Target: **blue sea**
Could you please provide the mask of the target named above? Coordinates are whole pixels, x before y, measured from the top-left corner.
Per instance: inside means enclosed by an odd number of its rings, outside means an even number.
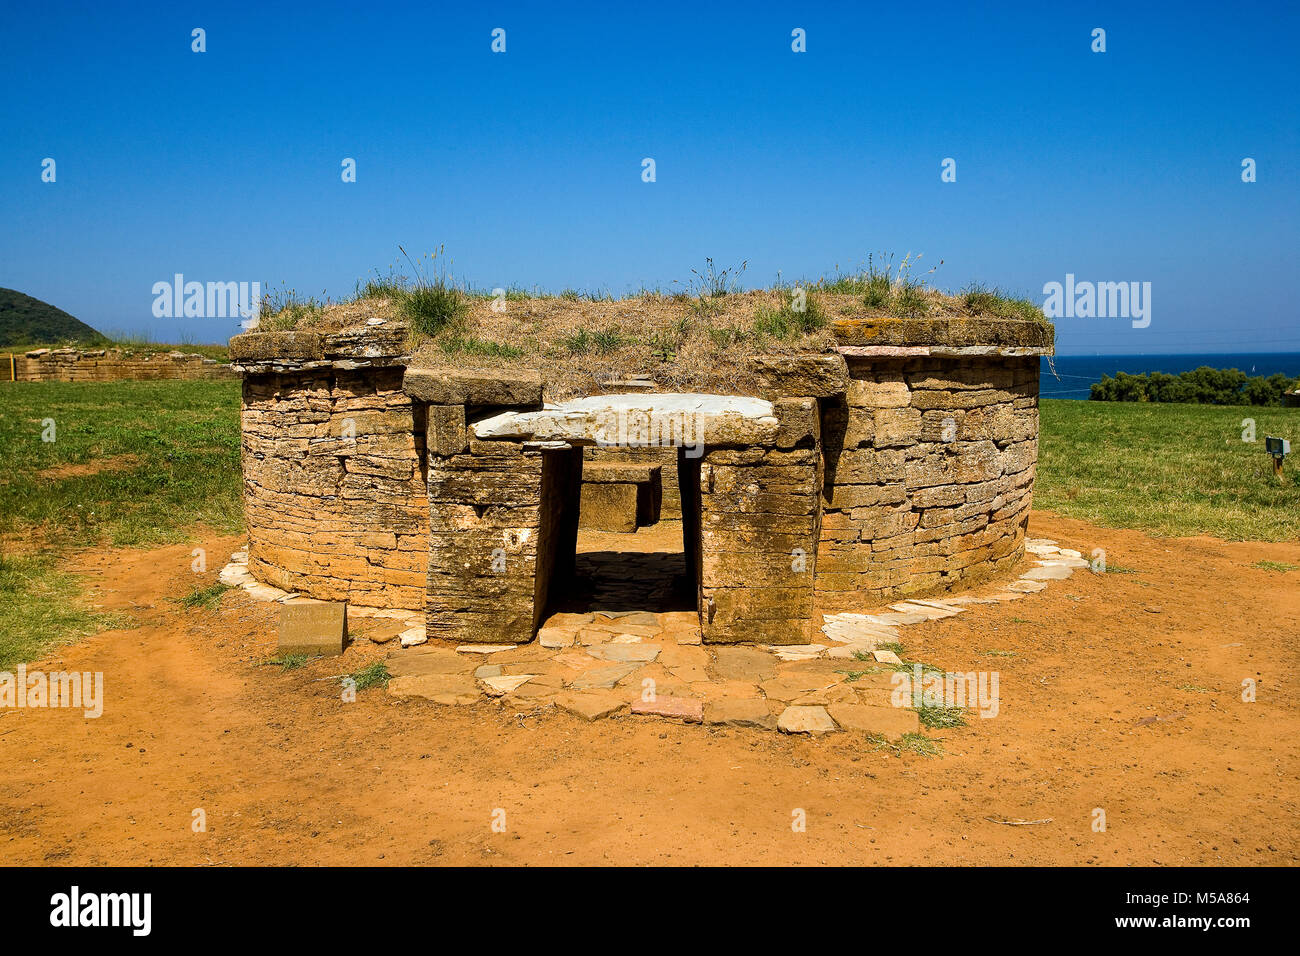
[[[1221,369],[1238,369],[1252,376],[1266,376],[1278,373],[1300,378],[1300,352],[1286,353],[1229,353],[1154,355],[1068,355],[1054,357],[1055,376],[1046,358],[1041,361],[1040,397],[1062,399],[1088,399],[1091,384],[1099,381],[1103,375],[1114,376],[1119,370],[1133,375],[1158,371],[1173,375],[1205,366]]]

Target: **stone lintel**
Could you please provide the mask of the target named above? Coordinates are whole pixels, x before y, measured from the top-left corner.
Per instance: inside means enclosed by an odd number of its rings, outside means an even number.
[[[548,406],[536,411],[498,413],[474,422],[470,433],[478,440],[564,441],[577,445],[652,447],[718,445],[771,445],[780,427],[771,403],[759,398],[690,393],[637,393],[593,396]]]
[[[477,370],[448,368],[423,368],[407,367],[402,388],[411,397],[434,405],[461,405],[485,407],[537,407],[541,405],[543,384],[540,372],[534,369],[506,369]]]

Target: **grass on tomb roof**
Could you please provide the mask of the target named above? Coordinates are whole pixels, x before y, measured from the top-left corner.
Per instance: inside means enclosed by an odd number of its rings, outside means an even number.
[[[353,297],[341,303],[306,297],[286,288],[265,297],[260,328],[267,330],[309,329],[334,330],[360,325],[373,316],[407,322],[411,328],[413,359],[428,364],[469,364],[488,368],[522,364],[542,368],[548,382],[548,398],[601,391],[608,382],[633,376],[649,376],[662,387],[695,391],[744,392],[754,385],[746,379],[747,358],[760,353],[820,353],[835,347],[829,324],[839,318],[902,317],[986,317],[1047,322],[1035,303],[979,284],[952,295],[929,285],[931,271],[918,275],[918,258],[869,257],[865,267],[812,280],[782,281],[768,289],[744,290],[741,283],[746,264],[722,269],[710,260],[671,290],[643,289],[618,298],[607,293],[567,289],[557,293],[511,287],[477,291],[453,278],[443,249],[406,264],[411,277],[392,268],[358,283]]]

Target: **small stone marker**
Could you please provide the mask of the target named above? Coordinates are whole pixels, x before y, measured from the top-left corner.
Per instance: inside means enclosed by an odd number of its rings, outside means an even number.
[[[337,602],[320,602],[288,605],[282,607],[277,649],[280,654],[338,655],[342,653],[347,632],[346,619],[346,604]]]

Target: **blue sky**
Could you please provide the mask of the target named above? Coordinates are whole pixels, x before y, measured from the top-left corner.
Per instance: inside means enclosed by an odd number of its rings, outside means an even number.
[[[936,285],[955,290],[976,279],[1043,300],[1043,283],[1065,279],[1151,282],[1151,325],[1135,330],[1127,319],[1060,319],[1060,353],[1300,350],[1295,293],[1300,238],[1300,83],[1297,4],[1163,5],[1134,9],[1128,4],[542,4],[137,4],[11,4],[0,37],[0,284],[41,297],[105,331],[151,334],[161,341],[222,341],[237,329],[231,319],[154,319],[152,285],[180,273],[195,281],[251,281],[342,297],[369,271],[445,244],[455,272],[476,287],[515,285],[624,291],[684,280],[710,256],[723,266],[748,259],[747,285],[856,267],[870,252],[921,253]],[[357,159],[357,182],[341,182],[342,158]],[[191,52],[192,28],[206,29],[207,53]],[[494,27],[506,29],[507,53],[490,52]],[[1258,182],[1241,182],[1242,158],[1256,160]],[[957,182],[940,182],[941,161],[956,159]],[[657,182],[641,182],[642,158],[655,158]],[[44,157],[56,159],[57,182],[40,181]],[[793,28],[806,30],[807,53],[791,52]],[[1106,53],[1091,52],[1093,28],[1106,29]]]

